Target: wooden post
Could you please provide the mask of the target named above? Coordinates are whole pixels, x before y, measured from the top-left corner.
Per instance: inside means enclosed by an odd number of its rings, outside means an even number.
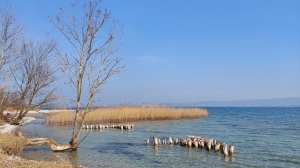
[[[215,140],[213,140],[213,143],[214,149],[217,144],[217,141]]]
[[[153,136],[153,142],[154,146],[158,146],[159,145],[157,136]]]
[[[187,140],[185,139],[180,139],[180,145],[182,146],[186,146],[187,144]]]
[[[198,141],[196,140],[193,141],[193,146],[196,148],[198,148]]]
[[[216,142],[215,149],[215,151],[219,151],[220,149],[221,144],[218,142]]]
[[[208,139],[207,142],[207,150],[211,150],[212,143],[212,139]]]
[[[173,141],[171,137],[169,137],[168,142],[169,145],[173,144]]]
[[[174,138],[174,144],[177,145],[178,143],[178,138]]]
[[[189,138],[187,141],[187,145],[188,147],[192,147],[192,142]]]
[[[149,145],[150,142],[149,137],[146,141],[146,145]]]
[[[202,140],[200,140],[199,145],[202,149],[203,148],[205,147],[204,141]]]
[[[222,145],[223,149],[224,156],[228,156],[227,144],[224,144]]]
[[[229,153],[232,157],[233,156],[234,150],[234,145],[230,145],[229,149]]]

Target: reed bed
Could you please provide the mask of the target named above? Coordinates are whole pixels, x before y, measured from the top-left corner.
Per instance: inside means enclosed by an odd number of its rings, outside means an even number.
[[[116,106],[114,107],[106,107],[98,108],[93,110],[87,114],[85,120],[85,124],[115,123],[125,122],[142,121],[165,120],[193,119],[207,116],[209,112],[205,109],[199,108],[177,108],[173,107],[149,106],[146,107],[142,106]],[[67,125],[72,124],[74,117],[74,112],[66,111],[63,112],[59,112],[54,115],[48,116],[47,115],[46,122],[49,125]]]

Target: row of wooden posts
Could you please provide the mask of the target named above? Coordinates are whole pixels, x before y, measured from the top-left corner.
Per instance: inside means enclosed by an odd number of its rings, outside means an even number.
[[[82,128],[85,129],[101,129],[110,128],[114,128],[124,130],[122,129],[126,130],[129,130],[133,128],[134,126],[134,124],[130,124],[114,125],[103,125],[99,124],[101,125],[83,125]]]
[[[225,156],[229,156],[227,155],[233,156],[234,150],[234,146],[232,145],[229,146],[229,150],[228,152],[227,145],[225,142],[220,142],[211,138],[207,138],[194,136],[188,136],[187,138],[183,138],[179,140],[180,139],[176,138],[173,139],[170,137],[161,141],[157,136],[153,136],[153,144],[154,146],[163,145],[167,145],[165,144],[173,145],[171,144],[177,145],[180,143],[181,146],[186,147],[193,147],[197,148],[199,147],[208,149],[206,150],[210,150],[214,149],[216,151],[222,150],[221,151],[224,155]],[[146,142],[147,145],[150,145],[150,139],[147,139]]]

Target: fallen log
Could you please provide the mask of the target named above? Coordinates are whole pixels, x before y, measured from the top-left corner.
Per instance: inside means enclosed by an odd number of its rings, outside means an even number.
[[[53,151],[62,151],[72,148],[71,144],[70,143],[62,144],[58,144],[54,139],[50,138],[35,138],[29,139],[23,136],[21,131],[18,131],[16,134],[17,136],[24,137],[27,141],[25,145],[26,146],[37,146],[46,145],[50,147]]]

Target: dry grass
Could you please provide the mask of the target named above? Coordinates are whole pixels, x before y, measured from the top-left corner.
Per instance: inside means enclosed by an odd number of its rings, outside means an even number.
[[[4,134],[0,133],[0,149],[1,149],[3,154],[12,155],[20,155],[20,153],[23,149],[23,147],[26,143],[27,140],[23,137],[21,137],[9,134]]]
[[[27,167],[36,168],[42,168],[40,167],[47,168],[59,167],[70,168],[75,167],[70,163],[66,161],[62,160],[58,162],[37,161],[24,159],[20,157],[14,155],[19,155],[22,150],[25,143],[26,143],[26,139],[22,137],[16,136],[9,134],[4,134],[0,133],[0,168],[8,168],[12,167],[17,168],[23,168]],[[80,167],[82,166],[77,166]]]
[[[34,168],[72,168],[77,166],[74,166],[70,163],[66,161],[53,162],[41,161],[30,160],[24,159],[20,157],[16,156],[11,156],[5,155],[0,153],[0,164],[1,162],[0,168],[11,168],[9,167],[18,168],[29,168],[27,167]]]
[[[85,120],[85,124],[97,124],[103,122],[111,123],[126,122],[139,121],[160,120],[168,120],[191,119],[203,117],[208,116],[208,112],[206,109],[198,108],[180,108],[157,106],[145,106],[147,107],[139,106],[118,106],[114,107],[108,107],[98,108],[88,113]],[[47,116],[46,121],[48,125],[66,125],[71,124],[74,118],[74,112],[60,112],[54,115]]]

